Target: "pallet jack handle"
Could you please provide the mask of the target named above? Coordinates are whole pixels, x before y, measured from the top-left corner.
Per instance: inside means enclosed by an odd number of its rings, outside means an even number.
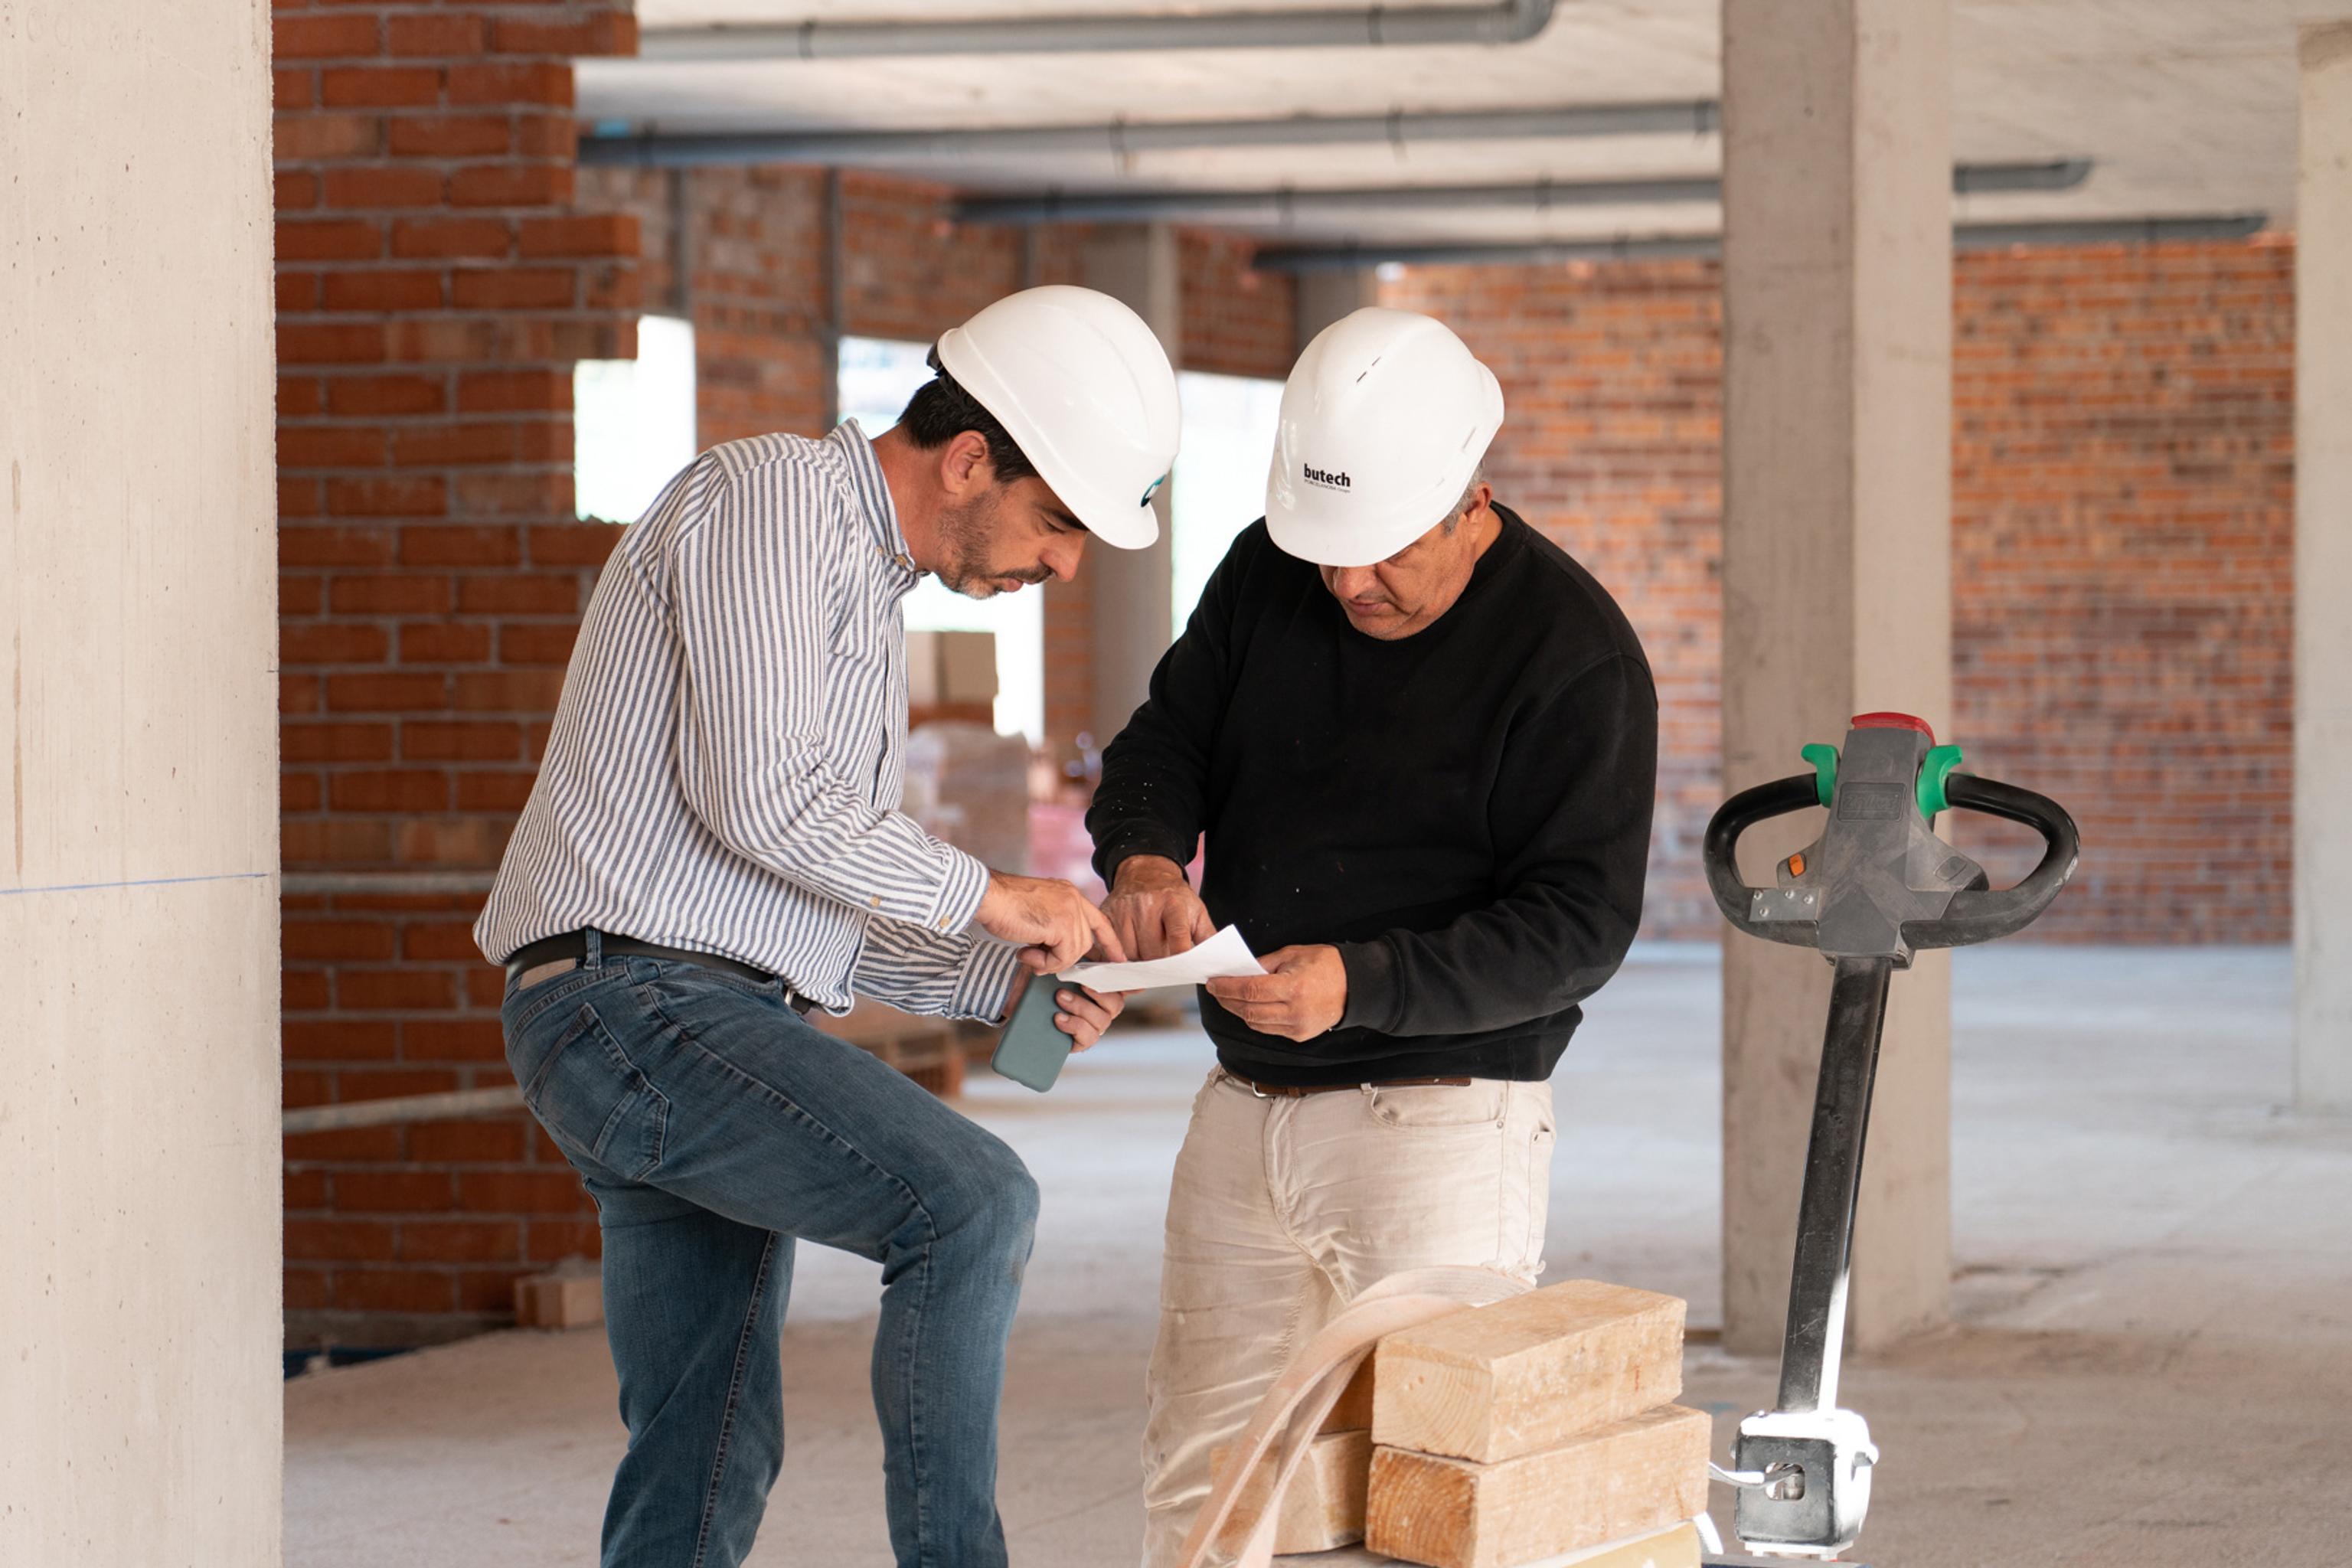
[[[1877,1450],[1860,1415],[1837,1405],[1853,1223],[1872,1094],[1892,975],[1919,950],[1980,943],[2015,933],[2045,911],[2076,869],[2080,838],[2071,816],[2054,802],[2029,790],[1958,772],[1959,748],[1937,745],[1927,723],[1903,714],[1866,714],[1853,720],[1843,752],[1818,743],[1803,750],[1815,770],[1738,792],[1714,815],[1704,841],[1705,868],[1718,907],[1736,928],[1761,939],[1817,949],[1834,969],[1799,1214],[1777,1405],[1741,1422],[1733,1469],[1717,1477],[1738,1487],[1734,1529],[1751,1549],[1784,1556],[1832,1557],[1853,1543],[1864,1521]],[[1981,868],[1933,834],[1934,819],[1947,807],[1979,811],[2032,826],[2046,842],[2041,863],[2012,888],[1992,890]],[[1831,808],[1821,839],[1778,863],[1774,888],[1748,885],[1737,867],[1738,839],[1757,824],[1811,807]]]

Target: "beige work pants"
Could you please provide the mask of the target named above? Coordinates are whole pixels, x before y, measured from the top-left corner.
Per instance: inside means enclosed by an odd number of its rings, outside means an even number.
[[[1147,1377],[1144,1568],[1175,1568],[1185,1535],[1212,1483],[1210,1451],[1240,1434],[1265,1392],[1300,1346],[1360,1291],[1397,1270],[1441,1265],[1490,1266],[1531,1280],[1540,1271],[1555,1131],[1549,1084],[1481,1079],[1465,1086],[1376,1087],[1266,1099],[1217,1070],[1200,1091],[1173,1175],[1165,1232],[1159,1331]]]

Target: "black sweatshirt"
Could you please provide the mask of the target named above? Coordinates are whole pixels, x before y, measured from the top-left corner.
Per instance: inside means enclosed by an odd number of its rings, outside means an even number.
[[[1653,681],[1636,636],[1612,597],[1585,569],[1500,506],[1501,530],[1454,605],[1418,634],[1388,642],[1355,631],[1313,565],[1280,552],[1261,520],[1238,537],[1151,679],[1149,698],[1109,747],[1087,822],[1107,884],[1127,857],[1152,853],[1185,864],[1206,832],[1202,900],[1218,924],[1237,923],[1257,953],[1291,944],[1336,943],[1344,960],[1349,996],[1339,1026],[1303,1044],[1254,1031],[1202,991],[1202,1019],[1229,1070],[1267,1084],[1327,1084],[1432,1076],[1548,1079],[1590,996],[1619,966],[1639,923],[1654,788],[1657,712]]]

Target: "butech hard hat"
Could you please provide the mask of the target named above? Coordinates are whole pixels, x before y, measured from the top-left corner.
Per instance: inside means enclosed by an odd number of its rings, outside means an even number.
[[[1051,489],[1090,531],[1113,547],[1139,550],[1157,540],[1159,521],[1150,502],[1172,466],[1181,433],[1175,375],[1164,348],[1139,314],[1107,294],[1074,286],[1050,285],[1020,291],[994,302],[941,337],[936,348],[940,366],[998,421]]]
[[[1450,329],[1432,317],[1409,311],[1368,306],[1319,331],[1302,353],[1284,387],[1265,500],[1266,523],[1275,544],[1288,553],[1322,566],[1367,566],[1392,555],[1441,522],[1467,487],[1505,415],[1498,381]]]

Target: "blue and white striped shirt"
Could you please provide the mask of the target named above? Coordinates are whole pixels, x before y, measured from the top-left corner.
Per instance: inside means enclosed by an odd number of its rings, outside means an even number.
[[[621,541],[599,578],[572,656],[543,763],[474,935],[494,963],[529,942],[583,927],[730,957],[773,972],[833,1012],[863,994],[915,1012],[991,1018],[1002,1013],[1019,950],[967,930],[985,892],[987,869],[899,813],[908,703],[901,600],[918,581],[877,458],[857,426],[847,422],[821,441],[774,434],[713,447],[679,474]]]

